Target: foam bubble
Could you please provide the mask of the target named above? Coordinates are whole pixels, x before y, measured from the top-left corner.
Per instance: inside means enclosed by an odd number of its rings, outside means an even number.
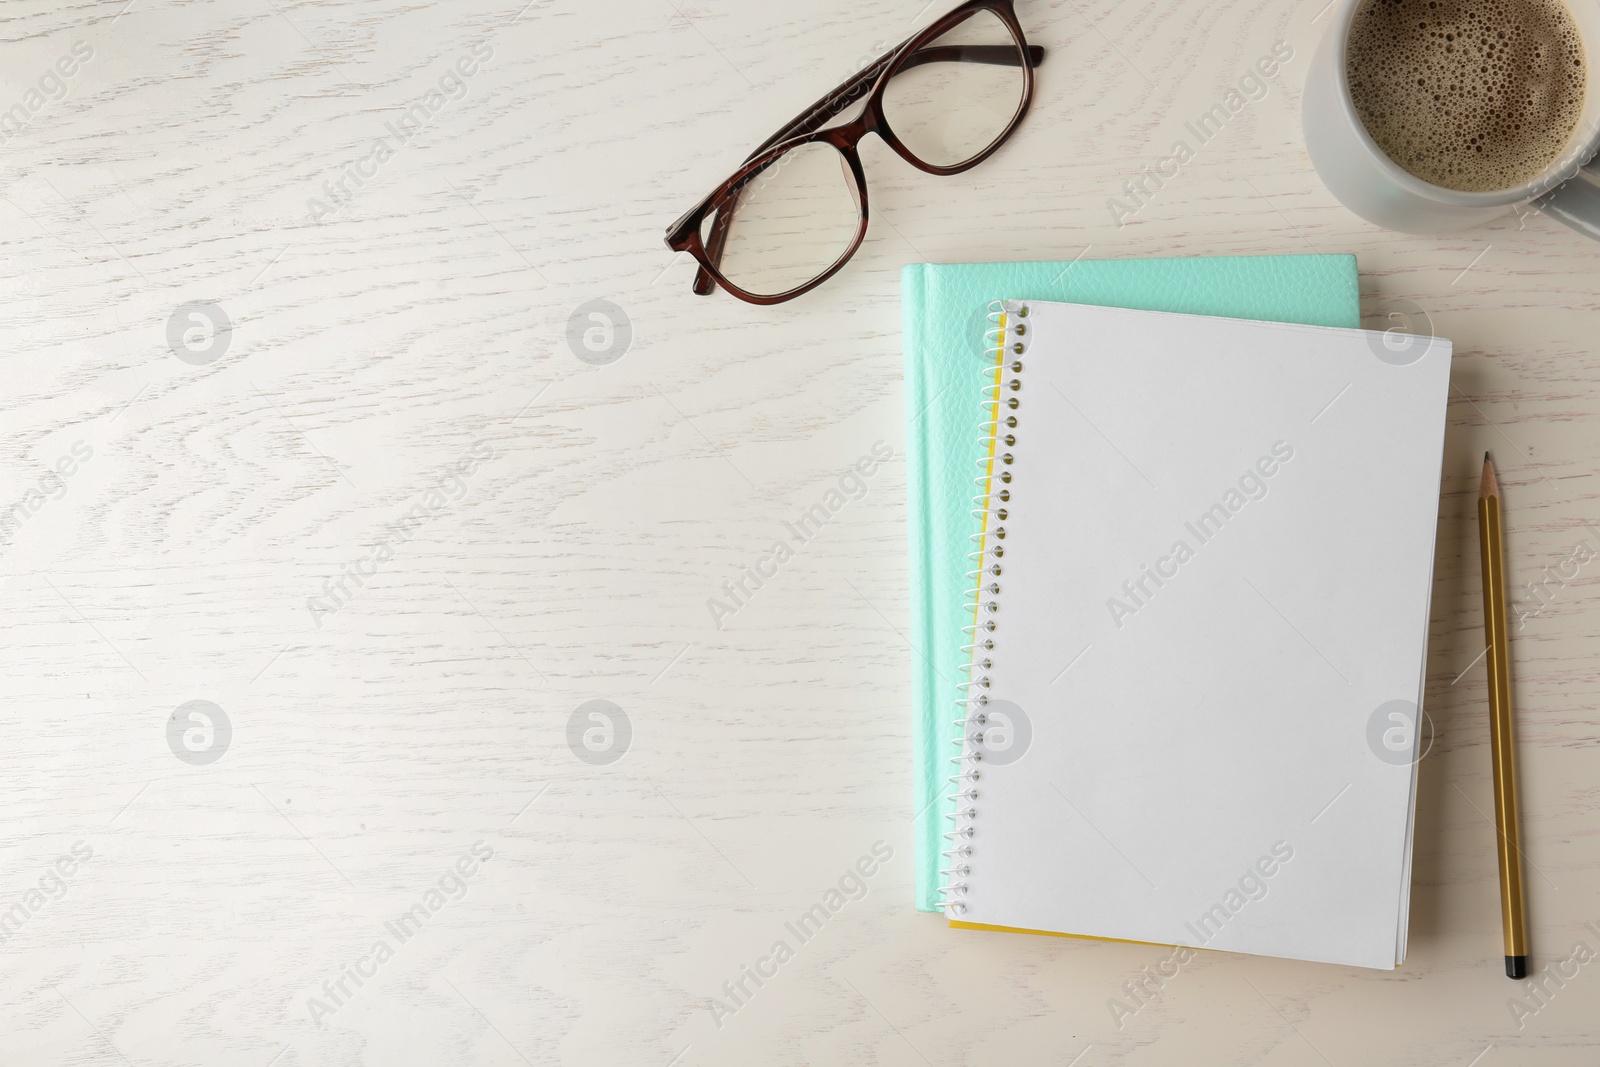
[[[1510,188],[1536,178],[1560,156],[1578,122],[1583,106],[1586,81],[1586,57],[1575,21],[1560,0],[1370,0],[1355,14],[1345,61],[1353,102],[1367,131],[1392,160],[1423,181],[1455,190],[1482,191]]]

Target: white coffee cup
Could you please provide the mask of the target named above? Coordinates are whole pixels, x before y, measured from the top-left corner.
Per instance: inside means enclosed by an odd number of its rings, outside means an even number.
[[[1371,222],[1389,229],[1421,234],[1449,233],[1470,228],[1530,204],[1590,237],[1600,241],[1600,162],[1590,163],[1600,145],[1600,68],[1588,60],[1600,46],[1600,4],[1593,0],[1567,0],[1566,5],[1581,33],[1588,65],[1583,109],[1572,136],[1558,158],[1539,176],[1515,187],[1493,191],[1458,191],[1437,186],[1412,175],[1386,156],[1367,132],[1355,108],[1347,79],[1346,58],[1351,27],[1358,10],[1370,0],[1337,0],[1331,13],[1332,21],[1310,65],[1303,102],[1303,124],[1309,155],[1324,184],[1346,207]]]

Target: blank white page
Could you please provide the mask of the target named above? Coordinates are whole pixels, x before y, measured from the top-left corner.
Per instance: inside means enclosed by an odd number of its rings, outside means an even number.
[[[1015,445],[998,447],[1013,457],[1005,519],[990,517],[986,549],[1003,546],[998,593],[983,593],[996,625],[987,667],[989,714],[979,770],[961,921],[1387,968],[1404,959],[1414,778],[1414,726],[1421,701],[1451,346],[1440,338],[1401,349],[1382,333],[1029,301],[1025,320],[1009,304],[1007,344],[1025,322],[1017,390]]]

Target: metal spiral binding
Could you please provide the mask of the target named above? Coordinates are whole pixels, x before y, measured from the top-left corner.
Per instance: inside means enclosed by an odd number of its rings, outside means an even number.
[[[1015,315],[1008,316],[1006,303],[997,300],[989,305],[987,319],[992,325],[985,333],[985,359],[980,430],[984,454],[977,462],[980,468],[971,514],[982,521],[980,532],[969,536],[977,549],[966,557],[975,566],[965,574],[972,587],[964,608],[972,613],[973,624],[962,628],[971,641],[961,648],[971,659],[959,669],[966,680],[957,685],[964,692],[956,702],[961,714],[953,721],[960,735],[951,742],[962,750],[950,760],[957,772],[946,778],[954,790],[945,796],[953,808],[944,815],[953,827],[942,835],[950,847],[940,852],[948,864],[939,871],[944,877],[941,905],[952,919],[965,913],[966,877],[970,874],[983,729],[987,721],[989,653],[994,649],[1000,587],[1005,531],[1003,523],[1010,517],[1012,448],[1016,442],[1022,363],[1029,337],[1027,304],[1016,305]]]

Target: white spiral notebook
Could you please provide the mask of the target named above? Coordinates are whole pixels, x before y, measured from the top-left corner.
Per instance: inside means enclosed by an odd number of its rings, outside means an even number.
[[[1445,339],[1043,302],[994,306],[984,381],[970,670],[961,695],[942,889],[951,924],[1135,940],[1387,969],[1405,959],[1418,741],[1435,542],[1451,345]]]

